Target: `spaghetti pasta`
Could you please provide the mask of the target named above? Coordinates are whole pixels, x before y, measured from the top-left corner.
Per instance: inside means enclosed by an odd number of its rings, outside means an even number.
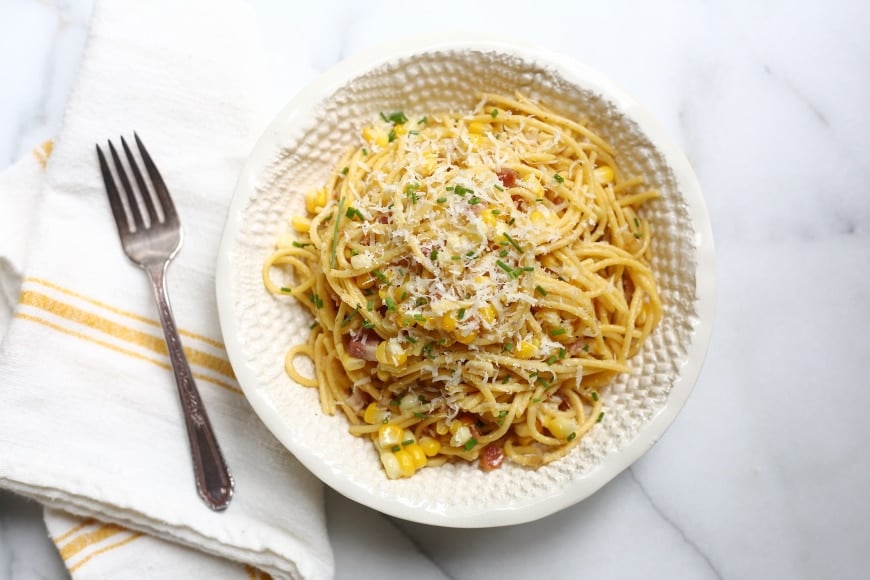
[[[422,467],[452,461],[476,461],[485,470],[497,468],[504,459],[533,468],[564,457],[604,415],[598,393],[619,373],[629,372],[629,361],[658,323],[663,312],[650,265],[650,227],[638,212],[642,204],[658,196],[639,179],[622,176],[617,152],[582,122],[569,119],[525,97],[485,94],[470,114],[434,114],[411,120],[403,113],[382,114],[380,121],[362,130],[362,141],[342,158],[324,187],[305,195],[307,215],[292,218],[295,234],[284,234],[263,267],[264,284],[274,294],[294,296],[316,318],[307,342],[289,350],[285,369],[298,384],[318,388],[325,413],[344,412],[353,435],[372,438],[389,478],[409,476]],[[295,367],[299,355],[314,361],[314,377],[307,377]],[[278,275],[288,286],[274,283]]]

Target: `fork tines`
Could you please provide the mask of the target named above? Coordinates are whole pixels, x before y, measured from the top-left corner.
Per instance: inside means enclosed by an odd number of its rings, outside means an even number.
[[[114,170],[123,187],[123,192],[119,191],[111,169],[103,152],[98,144],[96,148],[103,178],[106,187],[111,207],[119,232],[123,237],[125,233],[149,228],[158,223],[176,227],[178,219],[176,211],[164,181],[150,155],[137,134],[133,133],[140,156],[150,179],[152,189],[148,187],[133,152],[122,136],[121,143],[136,185],[135,190],[121,158],[112,142],[108,140],[108,146],[113,160]]]

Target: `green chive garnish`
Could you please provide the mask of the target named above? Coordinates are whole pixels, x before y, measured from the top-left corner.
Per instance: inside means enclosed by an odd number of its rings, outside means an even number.
[[[499,191],[504,191],[504,189],[501,185],[495,184],[494,187]]]
[[[496,118],[497,117],[499,113],[498,109],[496,109],[494,108],[490,113],[492,118]]]
[[[545,296],[547,295],[547,291],[541,286],[540,285],[536,285],[534,290],[543,296]]]
[[[550,336],[556,336],[563,335],[567,333],[567,330],[564,328],[557,328],[550,331],[549,332]]]
[[[396,307],[395,301],[389,296],[385,298],[384,303],[388,310],[391,311],[395,311]]]
[[[287,287],[281,287],[280,290],[281,292],[286,293],[292,293],[292,289]]]
[[[599,395],[596,391],[592,391],[590,395],[592,399],[592,400],[597,402],[599,399]]]
[[[442,204],[447,202],[447,198],[445,197],[440,197],[436,199],[436,201],[437,203]]]
[[[576,437],[576,432],[573,432],[568,435],[567,440],[568,442],[573,441]]]
[[[603,420],[604,416],[604,412],[601,412],[596,420],[596,423],[600,423]]]
[[[309,243],[311,242],[302,243],[294,240],[292,243],[293,246],[299,248],[303,248],[313,244]]]
[[[564,182],[564,178],[560,175],[558,174],[554,174],[554,180],[558,182],[558,183],[562,183]]]
[[[475,447],[477,445],[478,441],[474,438],[473,437],[466,441],[466,442],[463,447],[465,451],[469,451]]]
[[[463,307],[464,308],[460,308],[457,315],[457,320],[461,320],[464,318],[466,311],[467,310]]]

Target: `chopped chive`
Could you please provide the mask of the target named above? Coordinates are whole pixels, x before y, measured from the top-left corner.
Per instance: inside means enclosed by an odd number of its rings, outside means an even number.
[[[367,156],[368,154],[368,149],[365,147],[363,147],[362,150],[363,155]]]
[[[525,266],[520,269],[525,272],[529,272],[534,271],[534,267],[532,266]]]
[[[557,328],[550,331],[549,330],[549,335],[552,336],[556,336],[563,335],[567,333],[567,330],[564,328]]]
[[[605,412],[601,412],[596,420],[596,423],[600,423],[603,419],[605,414],[603,413]]]
[[[477,445],[478,441],[473,437],[469,439],[468,439],[463,446],[463,447],[465,451],[469,451],[475,447]]]
[[[395,445],[392,447],[392,451],[395,452],[397,452],[401,450],[401,446],[399,445]]]
[[[541,398],[537,397],[536,397],[532,399],[532,403],[539,403],[541,402]]]
[[[461,260],[461,256],[457,255],[452,255],[450,259],[456,261]]]
[[[385,298],[384,303],[389,311],[395,311],[396,307],[395,301],[389,296]]]
[[[388,279],[384,273],[377,269],[376,269],[372,271],[372,273],[376,278],[384,284],[389,284],[389,280]]]
[[[421,322],[425,322],[426,318],[426,317],[421,314],[418,313],[413,315],[413,318],[417,321]]]
[[[438,251],[437,249],[433,249],[430,253],[429,256],[430,260],[434,262],[435,261],[437,260],[438,255]]]
[[[508,273],[513,277],[515,277],[514,271],[513,268],[501,260],[496,260],[496,264],[502,269]]]
[[[546,361],[547,364],[550,365],[554,364],[558,358],[557,355],[551,355]]]
[[[536,285],[534,290],[543,296],[545,296],[547,295],[547,291],[540,285]]]
[[[566,358],[567,352],[568,351],[564,348],[560,348],[559,351],[559,358],[562,359]]]
[[[345,212],[345,217],[352,219],[355,217],[359,217],[361,220],[365,220],[363,214],[357,209],[350,205]]]
[[[596,391],[592,391],[590,394],[592,400],[597,402],[599,399],[599,395]]]
[[[640,228],[640,223],[638,217],[634,217],[633,221],[636,228]]]
[[[559,174],[558,173],[553,175],[553,177],[555,181],[559,183],[563,183],[564,182],[564,178]]]
[[[280,290],[281,292],[286,293],[292,293],[292,289],[287,287],[281,287]]]
[[[321,297],[317,294],[313,292],[309,294],[309,298],[312,303],[319,309],[323,307],[324,303]]]
[[[634,236],[636,239],[640,239],[642,237],[640,233],[635,231]]]
[[[427,123],[428,120],[427,116],[424,116],[418,120],[417,123],[418,124],[423,124]]]
[[[347,175],[349,171],[349,167],[346,166],[342,168],[341,173],[343,175]]]
[[[568,442],[573,441],[576,437],[576,432],[572,432],[568,435],[567,440]]]
[[[367,320],[366,320],[362,322],[362,327],[368,329],[372,329],[375,327],[374,323],[371,322]]]
[[[499,215],[501,214],[501,210],[497,209],[492,209],[491,212],[492,215]]]
[[[309,327],[309,329],[313,330],[314,329],[317,327],[318,327],[319,323],[316,321],[314,321]]]
[[[454,191],[454,186],[447,186],[444,188],[448,191]]]
[[[589,352],[589,344],[585,344],[582,350],[585,352]]]
[[[437,203],[442,204],[447,202],[447,198],[445,197],[440,197],[436,199],[436,201]]]
[[[380,114],[381,118],[386,122],[401,125],[407,122],[408,120],[405,114],[401,111],[397,111],[390,114],[391,115],[385,115],[382,111]]]
[[[418,297],[415,301],[415,307],[419,307],[429,303],[429,299],[426,297],[420,296],[422,297]]]
[[[501,251],[500,249],[499,256],[502,257],[507,257],[509,253],[508,250],[504,249],[502,249]]]
[[[360,305],[357,305],[355,309],[347,315],[346,315],[342,321],[341,326],[343,327],[347,325],[358,313],[360,309]]]
[[[503,344],[502,352],[509,352],[513,350],[514,346],[514,344],[510,342],[507,342]]]
[[[313,244],[309,242],[302,243],[294,240],[292,243],[293,246],[299,248],[303,248]]]
[[[494,108],[490,113],[492,118],[496,118],[497,117],[499,113],[498,109]]]
[[[401,442],[401,445],[406,446],[414,443],[414,440],[412,439],[408,439]]]
[[[515,218],[511,218],[508,222],[508,225],[514,225],[514,224],[516,220]]]
[[[506,375],[502,380],[501,382],[502,384],[506,384],[508,383],[510,379],[510,375]],[[502,412],[506,413],[505,411]],[[500,415],[501,417],[501,414]]]
[[[537,377],[535,381],[536,383],[540,384],[546,389],[548,389],[552,387],[551,383],[541,377]]]
[[[395,129],[391,129],[388,134],[388,142],[392,142],[396,140],[397,136]]]
[[[409,335],[405,337],[405,339],[406,341],[412,344],[417,344],[419,340],[414,337]]]
[[[474,251],[469,251],[467,252],[466,252],[465,256],[469,258],[473,258],[475,254]]]
[[[419,135],[419,131],[417,130],[411,130],[407,132],[409,133],[407,134],[412,135]]]
[[[460,308],[457,315],[457,320],[461,320],[464,318],[466,311],[467,310],[463,307],[464,308]]]
[[[496,189],[499,191],[504,191],[504,187],[500,186],[502,185],[495,184],[494,187]]]
[[[415,417],[420,419],[424,419],[428,418],[428,415],[419,412],[415,412],[414,415]]]
[[[474,193],[473,189],[466,188],[460,185],[454,185],[452,191],[456,194],[462,196],[463,196],[469,193]]]
[[[367,311],[372,312],[374,309],[374,304],[372,300],[367,300]]]
[[[480,198],[475,196],[476,197],[471,197],[468,201],[469,204],[471,205],[475,205],[479,204],[481,200]]]

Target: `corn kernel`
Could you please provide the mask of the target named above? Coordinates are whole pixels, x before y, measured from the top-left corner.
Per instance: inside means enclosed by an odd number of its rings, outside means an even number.
[[[371,127],[365,127],[362,132],[363,138],[370,143],[382,147],[387,145],[389,141],[388,134],[379,128]]]
[[[395,124],[392,129],[395,133],[397,135],[404,135],[407,131],[406,126],[403,124]]]
[[[400,444],[403,430],[395,424],[384,424],[379,427],[378,432],[378,445],[383,449],[390,449],[395,446]]]
[[[382,423],[386,415],[386,412],[380,408],[376,403],[372,402],[366,408],[363,418],[365,422],[372,425]]]
[[[440,452],[441,445],[439,441],[433,438],[429,437],[421,437],[418,443],[419,446],[423,451],[427,457],[432,457],[438,454],[439,450]]]
[[[455,317],[452,313],[446,313],[440,317],[439,325],[443,331],[451,332],[456,329],[457,321]]]
[[[309,214],[315,214],[319,210],[326,206],[327,195],[326,188],[319,188],[319,189],[312,191],[305,195],[305,200],[306,208]]]
[[[559,416],[553,416],[547,418],[544,422],[544,426],[548,429],[553,436],[562,440],[567,440],[571,433],[576,433],[577,427],[576,423],[572,420],[568,418]]]
[[[458,332],[454,332],[454,336],[457,341],[461,343],[466,345],[470,344],[474,341],[477,336],[477,331],[466,332],[460,331]]]
[[[441,421],[436,424],[436,433],[440,435],[444,435],[448,433],[449,431],[449,427],[442,421]]]
[[[534,344],[523,340],[524,341],[520,341],[516,348],[516,353],[519,358],[527,359],[530,358],[536,354],[538,349]]]
[[[397,367],[405,363],[407,359],[407,355],[402,348],[399,342],[392,339],[379,343],[376,352],[376,359],[382,364],[389,365]]]
[[[404,449],[402,449],[394,453],[399,465],[401,474],[404,477],[410,477],[416,470],[413,457],[409,452]]]
[[[536,225],[542,225],[546,220],[546,218],[542,212],[538,210],[533,210],[529,216],[531,222]]]
[[[416,443],[405,445],[404,448],[412,458],[415,470],[424,467],[428,461],[427,456],[422,447]]]
[[[497,220],[495,214],[493,214],[491,210],[487,210],[481,213],[481,217],[482,221],[487,225],[491,226],[495,225]]]
[[[294,216],[291,221],[292,226],[297,232],[304,233],[308,233],[310,230],[311,222],[309,219],[298,216]]]
[[[602,165],[594,170],[594,172],[596,179],[599,183],[607,183],[612,182],[614,178],[614,174],[613,170],[610,166],[606,165]]]
[[[472,433],[470,429],[467,425],[461,424],[460,426],[453,435],[450,442],[451,446],[456,447],[461,447],[472,437]]]
[[[479,314],[482,320],[483,320],[489,324],[491,324],[495,321],[496,315],[496,311],[494,307],[490,305],[485,305],[479,309]]]
[[[382,452],[380,455],[381,462],[384,467],[386,474],[389,479],[397,479],[401,477],[401,470],[399,462],[394,453],[390,452]]]
[[[478,121],[473,121],[468,124],[468,133],[473,134],[481,135],[486,132],[488,128],[488,124]]]

